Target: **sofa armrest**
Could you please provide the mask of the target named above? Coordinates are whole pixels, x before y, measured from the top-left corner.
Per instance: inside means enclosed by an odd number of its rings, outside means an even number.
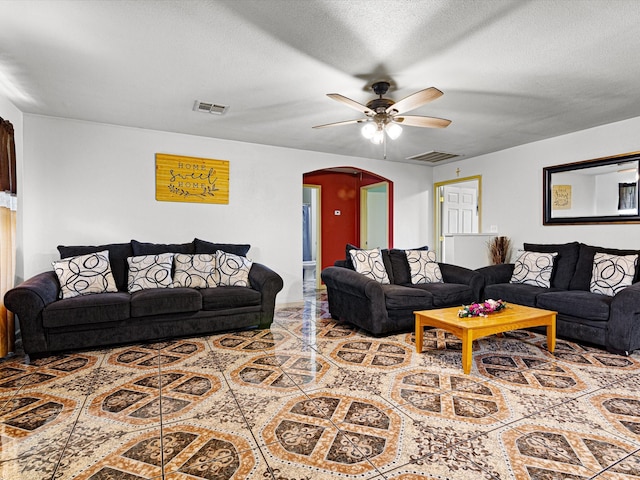
[[[256,290],[261,292],[262,298],[262,316],[259,328],[268,328],[271,324],[273,320],[275,309],[275,302],[277,293],[281,291],[283,287],[283,280],[280,275],[268,267],[262,264],[254,262],[249,272],[249,280],[252,287]]]
[[[378,282],[348,268],[331,266],[322,270],[321,277],[327,288],[329,312],[333,318],[349,322],[367,330],[376,335],[383,333],[389,326],[389,319],[385,301],[385,295],[383,285]]]
[[[25,353],[46,351],[46,342],[42,322],[42,312],[45,307],[58,299],[60,290],[60,286],[55,271],[46,271],[31,278],[5,293],[4,302],[6,308],[18,316]]]
[[[477,269],[475,270],[484,277],[484,284],[487,285],[509,283],[514,270],[515,264],[508,263],[504,264],[497,264]]]
[[[634,350],[640,349],[640,282],[625,288],[614,296],[610,306],[610,314],[606,334],[606,344],[607,350],[628,355]]]
[[[478,302],[480,300],[485,283],[485,279],[479,272],[467,268],[451,264],[443,263],[438,263],[445,283],[449,283],[469,285],[472,289],[475,298]]]
[[[332,288],[348,294],[373,299],[377,297],[384,297],[384,293],[382,288],[382,284],[359,273],[348,268],[334,266],[325,268],[321,273],[321,277],[323,281],[328,288]]]

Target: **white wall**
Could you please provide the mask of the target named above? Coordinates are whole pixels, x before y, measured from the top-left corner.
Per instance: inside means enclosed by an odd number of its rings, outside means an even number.
[[[542,185],[542,171],[544,167],[632,152],[640,151],[640,117],[598,127],[489,154],[434,167],[434,183],[456,178],[456,169],[460,168],[459,177],[482,175],[482,232],[490,232],[490,225],[497,225],[499,234],[510,237],[515,248],[521,247],[523,242],[542,243],[553,243],[574,241],[614,248],[640,248],[640,224],[554,226],[543,226]]]
[[[430,198],[432,181],[431,168],[379,160],[371,160],[177,134],[24,114],[24,166],[21,172],[23,187],[19,196],[24,227],[24,238],[21,250],[24,260],[23,279],[51,268],[51,261],[58,258],[57,245],[99,244],[135,240],[162,243],[185,242],[197,237],[208,241],[252,244],[249,257],[274,269],[284,278],[285,288],[277,297],[278,304],[302,300],[302,176],[305,172],[336,166],[353,166],[376,173],[394,182],[395,194],[394,241],[400,248],[427,244],[432,236]],[[228,205],[159,202],[155,200],[155,152],[228,160],[230,164],[230,199]]]

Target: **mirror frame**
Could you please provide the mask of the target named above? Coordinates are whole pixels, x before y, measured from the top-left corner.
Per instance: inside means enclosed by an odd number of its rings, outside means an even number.
[[[552,187],[551,178],[552,174],[579,170],[594,167],[603,166],[625,162],[634,161],[638,162],[638,167],[640,172],[640,152],[634,152],[619,155],[547,167],[543,167],[543,225],[550,225],[600,224],[621,224],[640,223],[640,188],[636,188],[638,210],[638,214],[620,216],[616,215],[606,216],[572,217],[559,217],[553,218],[551,209]]]

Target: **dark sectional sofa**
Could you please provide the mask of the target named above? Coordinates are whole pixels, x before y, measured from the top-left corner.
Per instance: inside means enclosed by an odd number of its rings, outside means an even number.
[[[127,283],[128,269],[127,258],[140,255],[153,255],[165,253],[212,254],[219,250],[242,256],[246,255],[250,245],[218,244],[196,239],[192,242],[181,244],[163,244],[132,242],[94,246],[59,246],[59,251],[62,259],[107,250],[117,292],[91,294],[61,299],[59,279],[53,270],[36,275],[6,293],[4,299],[6,307],[18,316],[23,347],[26,353],[39,356],[53,352],[205,334],[247,328],[268,328],[273,319],[276,295],[283,287],[283,280],[276,272],[259,263],[252,263],[249,273],[249,286],[228,286],[212,288],[154,288],[128,293]]]
[[[561,244],[524,244],[524,251],[548,253],[558,252],[553,267],[549,288],[519,283],[510,283],[515,264],[503,264],[484,267],[477,270],[484,278],[484,299],[501,299],[507,302],[557,311],[557,333],[558,337],[589,343],[606,348],[608,351],[627,355],[640,347],[640,265],[636,269],[632,284],[612,296],[590,292],[590,285],[595,253],[606,253],[614,255],[632,255],[639,254],[640,250],[624,250],[603,248],[575,242]]]
[[[477,272],[461,267],[444,263],[438,263],[444,282],[438,283],[412,284],[410,268],[404,250],[394,249],[383,249],[382,255],[386,271],[391,284],[382,284],[355,271],[347,253],[347,260],[337,260],[334,265],[323,269],[321,277],[327,288],[329,311],[333,318],[353,324],[375,335],[379,335],[412,330],[415,325],[415,311],[464,305],[480,299],[484,278]]]

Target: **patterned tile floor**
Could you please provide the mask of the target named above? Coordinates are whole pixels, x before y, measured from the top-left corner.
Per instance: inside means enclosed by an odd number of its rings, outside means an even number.
[[[555,356],[546,352],[544,336],[521,330],[475,342],[472,374],[461,373],[460,341],[440,330],[426,330],[423,353],[416,355],[412,333],[375,338],[329,319],[324,293],[319,292],[300,305],[278,308],[271,330],[241,332],[67,354],[31,361],[22,354],[0,362],[0,478],[5,479],[256,479],[289,480],[342,478],[411,480],[422,479],[640,479],[640,354],[625,357],[559,340]]]

